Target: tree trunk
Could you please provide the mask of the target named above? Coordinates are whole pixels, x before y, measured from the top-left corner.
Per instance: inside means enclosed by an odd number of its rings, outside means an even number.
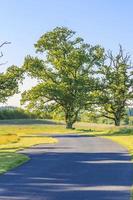
[[[75,120],[73,118],[73,114],[72,114],[69,112],[68,111],[65,115],[66,127],[68,129],[73,129],[73,125],[75,122]]]
[[[118,119],[115,118],[115,126],[120,126],[120,118]]]
[[[73,123],[71,121],[67,121],[66,124],[66,128],[69,129],[73,129]]]

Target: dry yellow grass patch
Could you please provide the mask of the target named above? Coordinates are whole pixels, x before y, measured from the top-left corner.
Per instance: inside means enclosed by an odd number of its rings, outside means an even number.
[[[36,135],[39,133],[48,133],[48,130],[51,129],[49,125],[45,130],[45,126],[33,125],[28,126],[20,125],[13,125],[15,126],[10,125],[1,125],[0,128],[0,174],[5,172],[24,163],[29,160],[29,157],[23,154],[18,153],[14,153],[25,148],[28,148],[35,145],[42,144],[48,144],[57,142],[57,139],[55,139],[51,137],[47,137]],[[54,130],[54,127],[52,127],[52,130]]]
[[[11,143],[13,143],[18,142],[19,138],[16,134],[9,134],[5,135],[0,135],[0,145]]]
[[[0,152],[15,152],[19,150],[21,150],[25,148],[28,148],[35,145],[40,144],[47,144],[56,143],[57,141],[57,139],[50,137],[38,137],[32,136],[30,137],[20,137],[20,138],[17,142],[13,143],[11,143],[0,145]]]
[[[55,131],[63,132],[64,130],[64,128],[56,126],[46,125],[7,125],[1,125],[0,128],[0,152],[15,152],[21,149],[28,148],[34,145],[41,144],[43,144],[56,143],[57,141],[58,140],[51,137],[44,137],[44,135],[37,135],[43,133],[49,134]]]

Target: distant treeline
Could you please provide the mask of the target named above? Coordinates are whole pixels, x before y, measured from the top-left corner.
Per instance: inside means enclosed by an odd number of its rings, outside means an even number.
[[[0,120],[11,119],[23,119],[32,118],[36,118],[35,114],[30,113],[21,108],[13,107],[0,107]]]
[[[9,106],[4,106],[6,107],[0,107],[0,120],[18,119],[45,119],[60,120],[64,120],[64,113],[60,111],[58,111],[52,110],[50,106],[46,106],[44,112],[40,112],[40,114],[38,110],[38,112],[31,113],[33,112],[28,112],[28,111],[21,108]],[[95,113],[90,113],[87,111],[83,111],[85,112],[81,113],[78,119],[78,121],[82,121],[92,123],[96,123],[113,124],[113,121],[109,119],[103,118],[105,117],[100,117]],[[128,124],[133,125],[133,108],[129,108],[128,110],[127,108],[127,116],[122,120],[122,124]]]

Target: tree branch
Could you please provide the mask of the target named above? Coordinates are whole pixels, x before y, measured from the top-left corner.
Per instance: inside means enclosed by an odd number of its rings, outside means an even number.
[[[115,118],[109,116],[104,114],[102,114],[102,116],[107,118],[110,119],[115,120]]]
[[[8,41],[4,42],[0,45],[0,48],[5,45],[7,44],[11,44],[11,42],[6,42]]]

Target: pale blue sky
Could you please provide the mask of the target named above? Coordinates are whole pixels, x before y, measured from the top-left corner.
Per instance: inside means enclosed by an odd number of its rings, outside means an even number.
[[[4,58],[3,56],[3,61],[8,61],[8,64],[1,67],[0,71],[4,71],[7,67],[13,64],[18,65],[22,65],[24,58],[28,53],[34,55],[34,49],[33,45],[39,38],[42,34],[58,26],[65,26],[77,32],[77,34],[85,39],[85,41],[91,44],[99,44],[107,49],[111,49],[115,51],[118,49],[118,44],[122,44],[125,50],[132,55],[133,53],[133,0],[0,0],[0,25],[1,29],[0,34],[0,42],[6,41],[10,41],[12,45],[9,45],[3,48]],[[19,105],[19,101],[20,95],[15,95],[15,97],[10,98],[7,105]],[[32,83],[28,78],[24,83],[22,90],[31,87]]]

